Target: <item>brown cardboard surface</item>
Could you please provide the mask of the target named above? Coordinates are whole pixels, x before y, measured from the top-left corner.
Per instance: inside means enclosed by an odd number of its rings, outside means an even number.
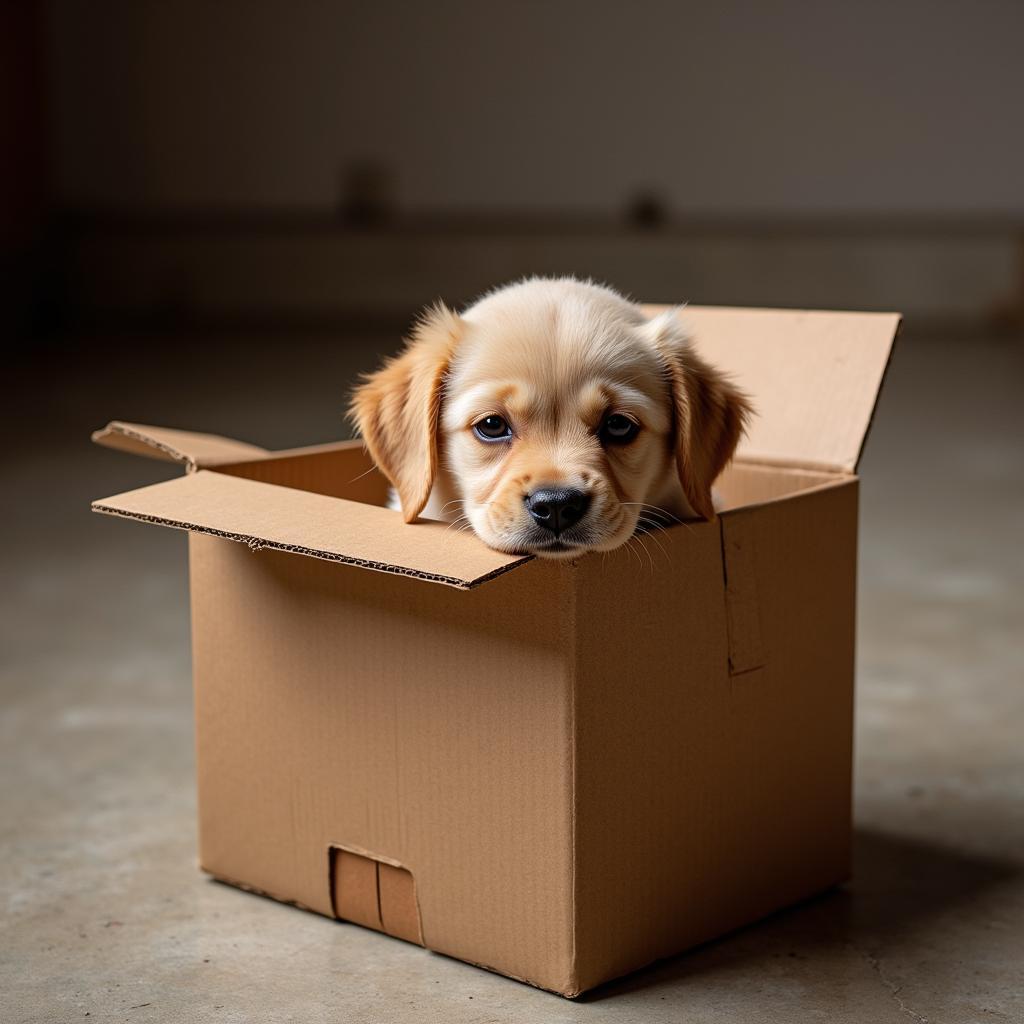
[[[843,879],[848,869],[856,481],[836,478],[830,486],[658,535],[606,556],[568,565],[534,561],[469,594],[271,551],[257,557],[240,545],[197,533],[191,540],[201,857],[205,870],[327,913],[342,916],[568,995],[723,932]],[[730,665],[730,596],[721,561],[722,535],[734,519],[753,550],[761,617],[762,665],[737,676]],[[336,860],[333,902],[328,867],[331,848],[366,851],[361,863]],[[421,918],[412,917],[411,899],[387,901],[411,879]]]
[[[93,502],[93,510],[158,525],[213,534],[243,543],[254,549],[269,548],[401,574],[407,574],[461,588],[472,588],[529,561],[528,557],[506,555],[487,548],[469,532],[451,530],[447,524],[420,522],[411,530],[394,511],[383,507],[389,486],[357,441],[206,470]],[[835,484],[834,474],[733,463],[718,483],[727,508],[743,507]]]
[[[219,436],[176,429],[115,421],[111,421],[107,426],[92,433],[92,441],[100,445],[156,459],[184,463],[189,469],[264,457],[266,449],[240,441]]]
[[[716,484],[725,506],[717,521],[686,524],[636,538],[617,551],[564,564],[500,555],[472,536],[429,521],[407,527],[385,504],[388,486],[356,442],[271,454],[217,438],[205,450],[192,434],[138,427],[101,434],[100,442],[178,454],[195,473],[94,503],[96,511],[189,530],[201,865],[215,876],[334,917],[345,918],[569,996],[715,936],[842,881],[849,871],[857,502],[855,465],[897,321],[894,316],[690,309],[698,345],[754,392],[761,415],[742,454]]]
[[[330,849],[341,846],[408,869],[414,881],[426,946],[559,991],[572,973],[572,746],[568,660],[571,656],[572,589],[564,566],[536,561],[469,593],[269,550],[256,557],[243,546],[193,533],[190,548],[201,863],[206,870],[333,916],[329,878]]]
[[[766,655],[761,624],[761,602],[756,530],[756,518],[748,515],[726,514],[719,517],[723,572],[725,582],[726,626],[730,675],[738,675],[760,668],[765,664]]]
[[[413,876],[408,870],[381,862],[378,866],[378,886],[383,930],[391,935],[418,944],[423,943]]]
[[[666,556],[652,549],[654,569],[615,565],[610,580],[600,559],[580,560],[576,584],[575,751],[575,986],[581,990],[712,937],[846,879],[849,869],[857,484],[850,480],[784,501],[722,516],[721,524],[740,518],[746,542],[755,548],[763,649],[760,668],[738,675],[730,673],[727,622],[730,597],[724,592],[718,524],[706,523],[662,537]]]
[[[410,575],[456,587],[471,588],[529,559],[492,551],[469,533],[449,530],[446,524],[425,521],[412,528],[404,525],[397,511],[204,470],[186,476],[93,502],[94,511],[174,528],[206,533],[243,543],[254,549],[275,549],[397,574]]]
[[[716,367],[729,373],[754,400],[755,414],[736,454],[740,460],[850,472],[855,472],[901,317],[894,313],[877,313],[686,307],[678,315],[693,335],[695,347]],[[649,306],[644,309],[652,314],[671,307]]]
[[[417,944],[422,944],[422,934],[414,880],[408,869],[351,850],[331,849],[331,895],[334,914],[340,919],[359,924]]]
[[[716,482],[714,489],[720,500],[720,510],[725,511],[768,503],[799,494],[821,487],[833,486],[842,477],[833,472],[817,471],[734,461],[723,472]]]
[[[335,850],[332,865],[333,906],[334,912],[338,917],[379,931],[383,931],[376,862],[370,858],[344,850]]]
[[[369,454],[360,441],[350,441],[284,452],[277,452],[259,460],[248,460],[238,464],[217,466],[217,472],[363,503],[386,506],[390,487],[388,480],[378,471]]]

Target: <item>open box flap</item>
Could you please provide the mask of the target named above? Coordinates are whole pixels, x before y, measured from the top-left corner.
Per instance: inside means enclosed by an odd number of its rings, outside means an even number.
[[[421,522],[411,529],[405,526],[399,513],[393,510],[214,472],[202,471],[93,502],[94,511],[184,530],[201,532],[245,543],[254,549],[270,548],[470,589],[530,559],[523,556],[506,555],[489,549],[473,534],[450,529],[445,523]]]
[[[739,460],[848,472],[855,472],[900,321],[899,314],[700,307],[684,307],[679,312],[680,319],[692,335],[695,347],[711,364],[728,373],[752,399],[756,413],[736,454]],[[671,307],[647,306],[644,311],[650,316]]]
[[[251,444],[215,435],[111,420],[108,425],[92,434],[92,440],[100,445],[156,459],[183,463],[190,471],[197,468],[252,460],[262,458],[268,454],[267,450]]]

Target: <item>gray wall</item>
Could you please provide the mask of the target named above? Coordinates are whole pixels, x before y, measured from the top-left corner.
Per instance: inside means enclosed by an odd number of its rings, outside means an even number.
[[[383,161],[392,168],[397,201],[409,209],[608,211],[620,209],[637,188],[655,189],[678,211],[736,215],[862,211],[1024,214],[1024,57],[1024,3],[1006,0],[835,3],[399,2],[346,3],[218,0],[54,0],[50,6],[57,190],[71,205],[330,207],[336,202],[341,168],[360,158]]]

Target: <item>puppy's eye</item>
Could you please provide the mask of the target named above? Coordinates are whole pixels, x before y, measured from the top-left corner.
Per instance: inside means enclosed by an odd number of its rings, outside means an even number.
[[[478,439],[488,443],[509,440],[512,436],[511,427],[503,417],[496,415],[490,415],[480,420],[473,425],[473,430]]]
[[[610,414],[604,420],[600,429],[600,436],[602,441],[607,444],[625,444],[631,442],[639,432],[639,425],[633,420],[621,414]]]

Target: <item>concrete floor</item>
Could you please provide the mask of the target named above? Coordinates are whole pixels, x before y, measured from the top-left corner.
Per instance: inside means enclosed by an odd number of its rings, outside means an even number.
[[[1024,350],[1016,343],[902,341],[864,462],[856,787],[856,878],[848,887],[604,988],[575,1004],[415,947],[225,887],[197,873],[184,537],[89,515],[88,500],[173,474],[160,464],[89,448],[88,431],[112,416],[224,431],[275,447],[336,437],[344,382],[373,356],[325,338],[264,339],[243,348],[231,339],[159,337],[143,348],[108,337],[77,340],[58,360],[11,369],[3,479],[4,577],[0,623],[0,893],[0,1021],[250,1022],[257,1021],[626,1022],[969,1022],[1024,1021],[1024,535],[1024,404],[1020,400]]]

